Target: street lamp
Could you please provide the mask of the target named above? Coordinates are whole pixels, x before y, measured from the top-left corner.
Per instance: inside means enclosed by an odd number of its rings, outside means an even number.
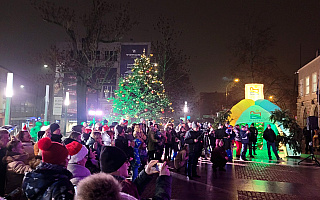
[[[269,100],[272,101],[273,100],[273,96],[269,96]]]
[[[185,123],[187,123],[187,111],[188,113],[187,101],[185,101],[184,110],[184,115]]]
[[[64,104],[65,106],[65,122],[64,129],[64,133],[66,133],[67,125],[67,113],[68,107],[70,103],[69,98],[69,92],[66,92]]]
[[[5,125],[9,125],[10,117],[10,113],[11,99],[13,95],[13,73],[7,73],[7,77],[6,94],[6,100],[5,117]]]
[[[239,78],[235,78],[232,82],[228,83],[226,87],[226,95],[225,93],[226,99],[226,106],[228,106],[228,87],[232,85],[233,84],[237,83],[241,80]]]

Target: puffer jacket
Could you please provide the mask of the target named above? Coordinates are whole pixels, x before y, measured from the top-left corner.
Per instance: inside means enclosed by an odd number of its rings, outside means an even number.
[[[70,181],[72,177],[72,173],[63,166],[42,162],[37,168],[37,169],[33,171],[26,174],[24,178],[22,186],[25,193],[28,199],[35,200],[54,200],[58,199],[73,200],[75,191],[73,185]]]
[[[6,183],[5,192],[7,194],[11,192],[17,188],[21,186],[23,179],[25,173],[28,172],[32,171],[31,167],[27,164],[28,154],[20,154],[13,152],[7,152],[6,156],[3,159],[4,162],[7,163]]]

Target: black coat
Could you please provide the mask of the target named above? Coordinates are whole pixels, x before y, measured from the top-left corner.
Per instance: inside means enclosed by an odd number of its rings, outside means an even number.
[[[222,128],[220,129],[215,130],[215,138],[218,139],[222,139],[227,136],[226,131],[225,133],[225,129]]]
[[[73,185],[70,181],[72,177],[72,173],[62,166],[46,163],[42,162],[35,171],[30,172],[25,175],[22,186],[25,193],[28,199],[35,200],[47,200],[58,199],[73,200],[75,191]]]
[[[202,148],[202,144],[201,140],[202,142],[201,132],[199,131],[195,131],[191,130],[186,133],[185,139],[185,143],[189,144],[189,152],[192,153],[201,153]],[[194,142],[194,139],[198,139],[198,142]]]
[[[251,133],[249,139],[250,142],[257,142],[258,131],[257,128],[253,127],[250,127],[249,130]]]
[[[276,138],[276,136],[275,132],[271,129],[266,128],[264,132],[263,137],[267,142],[275,142]]]

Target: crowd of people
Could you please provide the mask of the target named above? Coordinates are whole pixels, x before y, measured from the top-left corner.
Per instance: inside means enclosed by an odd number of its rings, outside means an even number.
[[[5,129],[0,130],[0,154],[2,161],[0,166],[1,174],[5,175],[0,177],[0,196],[4,196],[8,199],[90,199],[141,199],[144,190],[153,178],[153,174],[158,174],[153,199],[171,199],[172,180],[169,169],[168,163],[172,163],[173,169],[179,172],[183,169],[189,180],[200,177],[197,172],[197,164],[200,156],[204,154],[205,159],[210,154],[213,170],[225,171],[226,161],[232,161],[233,157],[232,153],[234,144],[237,146],[236,157],[245,161],[248,147],[251,159],[256,153],[256,145],[258,132],[254,125],[236,126],[218,124],[218,129],[214,129],[210,123],[181,122],[176,126],[172,123],[161,125],[151,121],[147,123],[142,118],[141,123],[135,123],[129,126],[128,121],[123,119],[118,123],[114,122],[109,126],[107,119],[102,123],[98,122],[90,126],[85,122],[72,128],[72,132],[62,135],[59,124],[55,123],[41,128],[38,134],[38,141],[33,141],[28,130],[21,131],[16,135],[12,135]],[[271,160],[270,145],[278,159],[280,159],[275,149],[273,134],[268,127],[263,136],[268,142],[269,156]]]

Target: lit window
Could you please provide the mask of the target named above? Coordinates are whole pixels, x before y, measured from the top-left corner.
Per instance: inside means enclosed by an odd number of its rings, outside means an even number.
[[[316,72],[312,74],[312,91],[314,94],[317,90],[317,73]]]
[[[299,88],[300,96],[303,96],[303,80],[302,78],[299,82]]]
[[[308,77],[306,77],[305,82],[306,86],[305,84],[306,91],[305,89],[305,95],[308,95],[309,93],[309,78],[310,80],[309,75]]]

